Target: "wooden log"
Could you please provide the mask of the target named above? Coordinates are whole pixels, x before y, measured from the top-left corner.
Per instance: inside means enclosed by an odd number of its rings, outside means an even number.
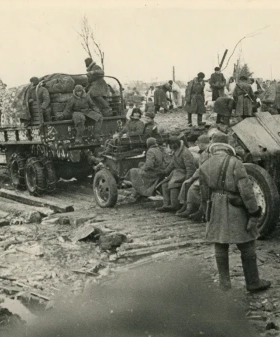
[[[138,257],[146,255],[149,255],[166,251],[176,250],[179,249],[192,246],[197,243],[198,243],[198,241],[195,242],[191,241],[180,241],[182,242],[170,243],[172,244],[158,245],[159,246],[145,248],[132,250],[121,252],[123,251],[117,252],[118,258],[129,257]],[[199,244],[200,243],[205,243],[201,240],[199,240]]]
[[[47,207],[53,210],[54,212],[59,213],[63,213],[70,212],[74,211],[74,207],[71,205],[61,204],[63,203],[59,204],[57,202],[53,202],[49,200],[45,199],[41,197],[39,198],[22,194],[17,193],[17,192],[4,189],[0,189],[0,196],[4,198],[16,201],[20,203],[27,204],[27,205],[43,207]]]

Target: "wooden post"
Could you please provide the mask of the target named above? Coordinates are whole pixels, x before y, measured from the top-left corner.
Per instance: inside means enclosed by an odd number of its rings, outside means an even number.
[[[222,68],[225,58],[227,54],[228,50],[226,49],[224,53],[221,61],[219,65],[220,69]]]
[[[175,83],[175,67],[173,66],[172,78]]]

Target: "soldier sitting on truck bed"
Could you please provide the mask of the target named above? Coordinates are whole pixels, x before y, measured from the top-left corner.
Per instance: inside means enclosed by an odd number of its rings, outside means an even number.
[[[84,88],[80,85],[76,85],[73,92],[73,95],[68,102],[63,113],[57,117],[61,120],[66,119],[73,119],[76,129],[76,137],[75,142],[79,144],[82,140],[83,133],[85,129],[85,125],[86,117],[95,121],[94,136],[97,139],[100,135],[103,118],[95,105],[92,101],[90,97],[85,92]]]
[[[113,114],[112,110],[106,98],[109,96],[109,89],[105,80],[104,79],[104,73],[103,69],[94,62],[91,58],[85,59],[85,64],[87,68],[87,73],[89,85],[88,86],[88,92],[93,102],[97,105],[101,112],[104,117],[112,116]]]
[[[38,86],[39,82],[39,78],[37,77],[32,77],[30,80],[31,86],[28,91],[27,97],[28,101],[28,103],[37,102],[43,115],[44,122],[52,121],[51,120],[51,116],[50,99],[50,95],[48,91],[45,87],[39,85],[36,96],[36,87]],[[37,100],[37,96],[38,98],[38,103]]]

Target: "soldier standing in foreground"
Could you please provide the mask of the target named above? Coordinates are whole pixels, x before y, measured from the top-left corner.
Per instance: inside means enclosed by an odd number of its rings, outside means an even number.
[[[229,258],[228,254],[229,244],[236,244],[241,253],[241,257],[247,290],[251,292],[264,290],[270,287],[270,282],[259,278],[256,255],[255,241],[258,237],[258,220],[261,214],[261,210],[257,203],[252,186],[243,164],[235,155],[235,151],[228,143],[228,135],[219,132],[214,134],[209,151],[212,156],[200,166],[200,177],[202,205],[206,215],[207,224],[206,231],[206,239],[215,244],[215,251],[216,261],[219,273],[220,287],[223,291],[231,288],[229,268]]]

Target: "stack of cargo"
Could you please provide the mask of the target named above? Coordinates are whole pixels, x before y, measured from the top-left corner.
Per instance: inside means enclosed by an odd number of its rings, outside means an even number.
[[[40,122],[38,106],[37,102],[34,102],[28,105],[28,89],[31,84],[27,84],[14,88],[6,89],[5,85],[1,86],[2,81],[0,79],[0,96],[1,126],[7,127],[10,126],[20,126],[23,119],[27,121],[31,119],[31,125],[36,125]],[[57,120],[57,116],[61,114],[64,110],[68,101],[72,96],[75,85],[82,85],[85,89],[88,84],[88,80],[87,75],[52,74],[42,77],[39,79],[43,86],[48,90],[50,95],[52,120]],[[114,115],[120,115],[121,111],[121,107],[120,96],[118,92],[110,95],[108,99]]]

